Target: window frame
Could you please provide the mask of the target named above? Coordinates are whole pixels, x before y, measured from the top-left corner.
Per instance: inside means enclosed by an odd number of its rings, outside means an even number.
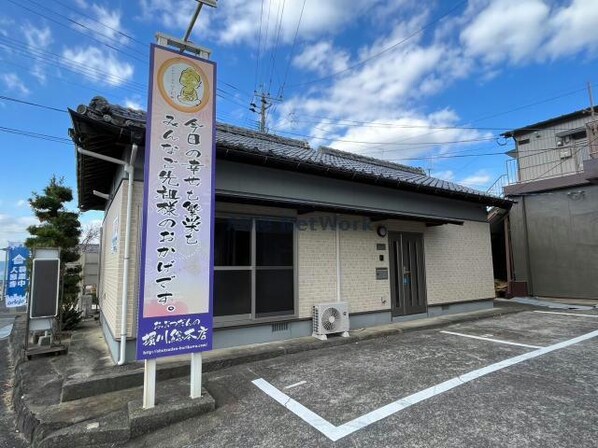
[[[217,328],[240,326],[251,324],[269,323],[273,322],[286,321],[298,318],[298,241],[296,225],[296,218],[287,216],[278,216],[237,213],[217,212],[215,217],[227,219],[246,219],[251,221],[250,262],[250,266],[214,266],[214,272],[219,271],[232,271],[247,270],[251,271],[251,310],[250,314],[242,314],[223,316],[218,316],[214,315],[214,327]],[[256,278],[258,270],[293,270],[293,312],[288,314],[282,314],[274,313],[258,317],[256,313],[256,291],[257,287]],[[256,221],[269,221],[288,222],[292,224],[292,239],[293,249],[292,266],[257,266],[256,261],[257,256],[256,251]]]

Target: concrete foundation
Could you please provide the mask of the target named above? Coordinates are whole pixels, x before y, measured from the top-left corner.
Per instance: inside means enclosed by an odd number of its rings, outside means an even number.
[[[214,331],[213,348],[218,349],[236,347],[252,344],[280,341],[308,336],[312,335],[312,320],[302,320],[239,327],[217,328]],[[451,314],[493,309],[493,299],[475,301],[429,306],[427,313],[392,317],[390,310],[370,313],[354,314],[350,316],[350,329],[368,328],[398,322],[402,322],[431,317],[436,317]],[[118,361],[120,342],[113,335],[106,323],[102,321],[102,330],[114,362]],[[127,362],[133,362],[136,358],[136,340],[127,340],[126,355]]]

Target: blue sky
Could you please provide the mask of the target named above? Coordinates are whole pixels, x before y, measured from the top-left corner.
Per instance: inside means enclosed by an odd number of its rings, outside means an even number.
[[[219,121],[255,128],[258,117],[248,110],[254,91],[264,90],[280,100],[272,109],[268,121],[270,132],[308,140],[313,147],[324,145],[430,169],[431,174],[484,190],[505,171],[506,155],[492,155],[512,148],[512,143],[497,138],[501,132],[589,106],[585,83],[598,81],[598,3],[594,0],[471,0],[467,1],[365,0],[220,0],[218,9],[204,8],[191,39],[211,49],[219,70],[217,112]],[[4,154],[0,179],[0,248],[8,240],[23,240],[25,227],[34,222],[26,200],[33,191],[41,191],[52,174],[64,177],[67,184],[76,189],[74,146],[66,141],[70,121],[65,108],[88,103],[93,96],[101,95],[114,102],[136,108],[146,108],[149,44],[158,30],[181,38],[196,3],[192,0],[132,0],[128,1],[86,0],[3,0],[0,15],[0,145]],[[101,219],[101,213],[87,213],[81,217],[84,224]],[[41,104],[58,110],[31,106],[17,101]],[[42,134],[43,139],[30,137],[32,133]]]

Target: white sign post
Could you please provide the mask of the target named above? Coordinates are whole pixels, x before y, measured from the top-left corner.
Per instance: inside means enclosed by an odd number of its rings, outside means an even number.
[[[201,397],[202,351],[211,350],[213,319],[212,295],[213,289],[213,237],[215,194],[214,186],[216,69],[214,63],[206,59],[210,51],[191,44],[187,39],[203,4],[215,7],[215,1],[198,0],[198,7],[183,41],[158,34],[158,45],[151,45],[150,83],[145,150],[143,225],[137,343],[137,359],[145,361],[143,409],[153,408],[155,403],[156,358],[190,353],[191,357],[191,382],[190,395],[192,399]]]

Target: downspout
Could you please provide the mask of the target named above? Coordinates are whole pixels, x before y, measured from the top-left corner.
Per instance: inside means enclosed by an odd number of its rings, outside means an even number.
[[[336,258],[336,285],[337,293],[336,302],[341,302],[341,269],[340,246],[340,229],[339,216],[337,213],[335,216],[335,236]]]
[[[126,213],[125,236],[125,246],[122,289],[121,306],[121,310],[120,355],[118,365],[123,365],[125,362],[126,349],[127,327],[128,300],[130,255],[130,240],[133,196],[134,178],[134,167],[138,146],[134,142],[132,149],[129,163],[125,166],[125,170],[128,174],[127,205]]]
[[[522,210],[523,226],[525,243],[526,265],[527,282],[528,296],[532,296],[533,290],[532,268],[531,263],[529,239],[529,234],[526,203],[525,196],[521,196]]]
[[[128,297],[130,254],[130,239],[132,207],[134,174],[134,165],[138,148],[137,144],[133,143],[129,164],[122,160],[100,154],[77,147],[77,150],[80,154],[123,166],[128,176],[127,207],[126,211],[124,267],[122,287],[121,306],[120,350],[119,355],[118,365],[123,365],[125,361],[127,328]]]

